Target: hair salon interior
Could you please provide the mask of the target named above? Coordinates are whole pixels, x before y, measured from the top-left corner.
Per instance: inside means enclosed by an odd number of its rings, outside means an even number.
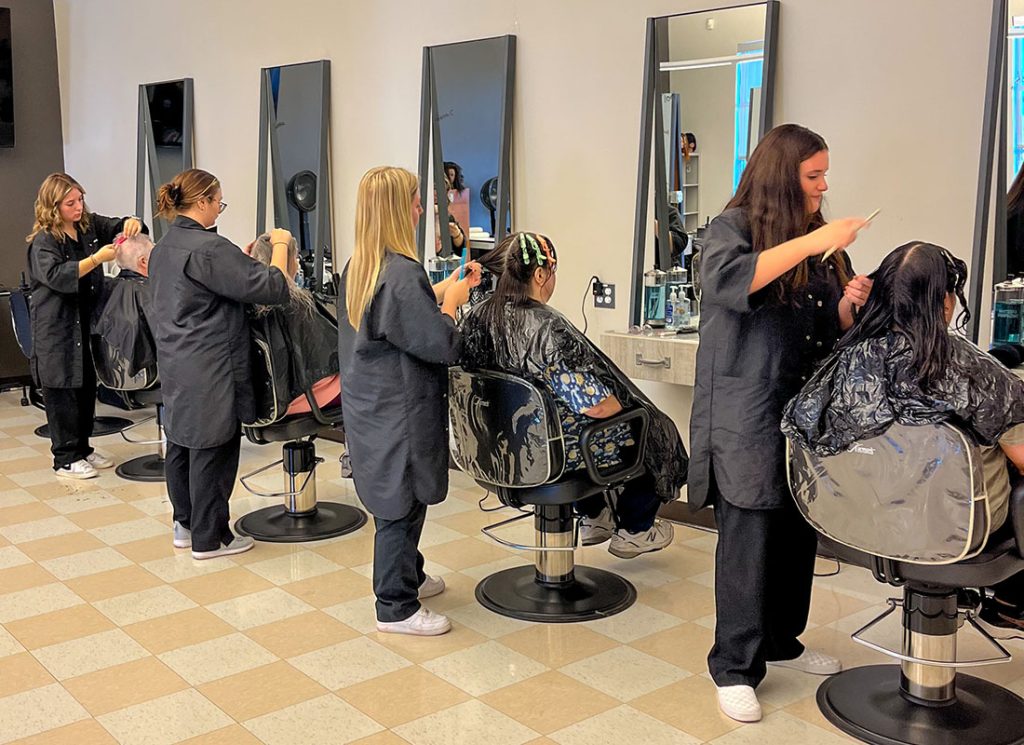
[[[996,745],[1024,742],[1024,276],[1024,0],[764,0],[719,8],[714,0],[177,1],[0,0],[0,743],[102,745],[356,743],[363,745],[839,744]]]

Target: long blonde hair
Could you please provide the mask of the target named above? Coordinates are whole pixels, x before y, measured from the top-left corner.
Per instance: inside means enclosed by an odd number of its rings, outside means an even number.
[[[291,267],[298,265],[298,249],[294,237],[288,241],[288,263],[289,269],[285,274],[288,286],[291,306],[312,318],[314,310],[314,303],[312,295],[307,291],[297,286],[291,273]],[[271,265],[273,254],[273,249],[269,233],[263,233],[253,242],[250,255],[254,259],[267,266]],[[256,305],[255,310],[257,316],[265,315],[274,309],[272,306]]]
[[[409,171],[398,167],[382,166],[369,170],[361,179],[357,197],[354,252],[348,268],[346,287],[346,308],[350,325],[358,332],[364,315],[372,300],[386,251],[390,251],[413,259],[417,259],[412,218],[412,205],[418,190],[417,177]]]
[[[63,220],[60,215],[59,205],[73,189],[78,189],[84,196],[85,190],[75,179],[65,173],[53,173],[46,177],[40,186],[34,206],[34,224],[31,232],[26,238],[26,242],[30,243],[38,233],[47,232],[59,242],[64,240]],[[83,232],[88,231],[91,221],[90,213],[83,200],[83,213],[78,225]]]

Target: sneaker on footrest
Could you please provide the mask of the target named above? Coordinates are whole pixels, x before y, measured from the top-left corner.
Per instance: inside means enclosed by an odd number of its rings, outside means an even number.
[[[838,659],[812,649],[805,649],[801,655],[791,660],[768,661],[769,665],[786,668],[817,675],[831,675],[841,672],[842,664]]]
[[[626,559],[633,558],[642,554],[661,550],[670,544],[674,537],[674,529],[671,523],[657,518],[651,528],[645,532],[634,533],[621,529],[616,530],[612,537],[609,552],[617,557]]]
[[[611,510],[606,506],[597,517],[580,517],[579,522],[579,536],[580,544],[586,546],[601,544],[611,538],[615,527]]]

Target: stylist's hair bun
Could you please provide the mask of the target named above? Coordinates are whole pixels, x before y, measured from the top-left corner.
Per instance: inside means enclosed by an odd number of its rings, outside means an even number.
[[[216,177],[209,173],[200,169],[190,169],[179,174],[170,181],[159,188],[157,196],[157,214],[169,220],[179,213],[189,209],[202,199],[212,197],[219,186],[219,182]]]

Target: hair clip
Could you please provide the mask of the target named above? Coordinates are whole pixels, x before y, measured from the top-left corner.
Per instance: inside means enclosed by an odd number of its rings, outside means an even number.
[[[557,263],[552,252],[548,239],[542,235],[538,234],[537,237],[540,242],[548,261],[552,265]]]
[[[533,234],[527,233],[526,236],[527,240],[532,248],[536,257],[538,265],[544,264],[546,260],[542,252]]]
[[[518,238],[522,253],[524,264],[529,265],[530,261],[526,242],[526,237],[524,233],[519,233]]]

